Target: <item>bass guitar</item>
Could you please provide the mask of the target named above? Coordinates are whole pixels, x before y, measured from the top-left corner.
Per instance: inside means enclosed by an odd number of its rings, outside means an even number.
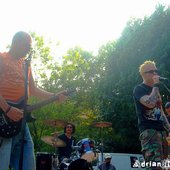
[[[6,138],[10,138],[15,136],[21,131],[22,123],[22,118],[20,121],[16,121],[18,122],[12,120],[5,114],[4,113],[2,109],[0,109],[0,136]],[[26,107],[26,116],[32,112],[32,111],[42,107],[57,100],[58,99],[60,94],[68,95],[76,90],[70,89],[67,90],[63,92],[58,93],[52,97],[46,100],[44,100],[36,104],[32,105]],[[23,101],[21,101],[17,103],[8,102],[8,104],[14,107],[16,107],[20,109],[23,109]]]

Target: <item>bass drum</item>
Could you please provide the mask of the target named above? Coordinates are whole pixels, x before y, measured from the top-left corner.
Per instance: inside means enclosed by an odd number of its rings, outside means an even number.
[[[95,147],[94,141],[88,138],[85,138],[81,140],[77,143],[77,146],[81,147],[80,148],[79,152],[80,152],[81,159],[83,159],[87,161],[87,162],[91,162],[97,159],[98,155],[98,154],[94,152],[94,145]]]
[[[36,170],[57,170],[58,160],[55,155],[55,154],[50,153],[46,152],[37,152],[36,157]]]
[[[90,165],[86,160],[82,159],[78,159],[70,163],[70,165],[69,165],[67,170],[92,170],[92,167]]]

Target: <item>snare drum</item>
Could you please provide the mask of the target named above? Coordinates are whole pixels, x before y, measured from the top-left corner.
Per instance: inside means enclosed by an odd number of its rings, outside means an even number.
[[[37,152],[36,157],[36,170],[50,170],[54,169],[57,163],[56,162],[55,154],[50,153],[46,152]]]
[[[95,160],[96,158],[96,153],[94,153],[94,141],[88,138],[85,138],[81,140],[77,143],[78,147],[79,145],[81,149],[79,150],[81,158],[82,159],[87,160],[87,162],[91,162]]]

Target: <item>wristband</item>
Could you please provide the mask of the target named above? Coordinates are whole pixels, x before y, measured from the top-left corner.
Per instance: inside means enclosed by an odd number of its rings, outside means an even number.
[[[5,113],[6,114],[10,111],[11,107],[12,106],[9,106]]]

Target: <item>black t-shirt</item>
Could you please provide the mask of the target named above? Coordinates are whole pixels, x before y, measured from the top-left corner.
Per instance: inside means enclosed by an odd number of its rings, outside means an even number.
[[[154,129],[160,131],[161,131],[165,130],[163,126],[163,123],[162,118],[160,113],[160,109],[155,107],[156,108],[148,108],[142,104],[140,102],[140,98],[144,96],[145,95],[149,95],[152,91],[152,87],[146,85],[142,83],[142,84],[137,85],[134,89],[133,94],[136,110],[136,112],[138,117],[138,121],[139,131],[141,132],[147,129]]]
[[[57,137],[66,143],[66,146],[64,147],[59,147],[58,149],[59,157],[63,157],[70,158],[72,150],[72,146],[76,145],[75,144],[75,138],[73,137],[69,138],[64,134],[61,135]]]

